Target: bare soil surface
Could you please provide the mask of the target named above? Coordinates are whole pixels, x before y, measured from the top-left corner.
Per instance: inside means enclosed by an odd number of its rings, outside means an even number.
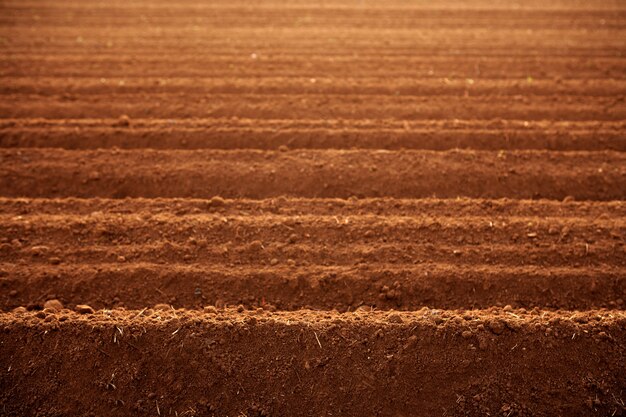
[[[626,403],[626,6],[619,0],[571,0],[510,2],[495,0],[404,1],[334,0],[328,1],[272,0],[254,4],[244,0],[141,0],[137,1],[7,0],[0,2],[0,415],[5,416],[458,416],[625,416]]]
[[[0,194],[10,197],[182,197],[209,198],[217,196],[229,198],[265,198],[281,196],[334,198],[363,197],[385,197],[408,198],[438,197],[535,198],[563,199],[569,197],[584,200],[621,200],[626,198],[626,153],[612,151],[578,152],[523,151],[493,152],[467,150],[435,151],[337,150],[312,150],[276,151],[241,150],[224,151],[206,150],[187,151],[181,150],[102,150],[72,151],[56,149],[31,149],[13,148],[0,150]]]
[[[0,305],[6,309],[21,306],[41,306],[48,298],[58,298],[70,305],[86,303],[98,308],[125,307],[137,309],[164,301],[178,307],[194,308],[218,302],[232,305],[261,306],[267,303],[281,309],[315,308],[351,311],[364,304],[378,308],[414,309],[426,305],[442,308],[486,308],[492,305],[555,308],[622,307],[626,294],[626,251],[623,244],[626,237],[626,206],[621,202],[567,202],[508,200],[401,200],[391,199],[333,200],[280,198],[272,200],[192,200],[8,199],[0,201],[0,232],[5,237],[0,244],[0,285],[4,290]]]
[[[400,415],[459,415],[510,414],[586,416],[593,412],[609,415],[620,407],[620,389],[624,388],[623,370],[626,365],[626,317],[623,311],[592,310],[581,313],[490,309],[465,312],[424,308],[410,313],[383,311],[343,314],[307,311],[287,312],[220,310],[213,309],[203,312],[178,310],[104,311],[85,316],[70,311],[0,314],[2,383],[6,386],[0,395],[6,414],[18,414],[26,408],[37,409],[42,402],[57,415],[71,415],[77,410],[99,415],[106,403],[115,414],[162,415],[198,415],[225,414],[272,415],[278,413],[305,415],[363,415],[367,414]],[[38,355],[23,346],[36,346]]]

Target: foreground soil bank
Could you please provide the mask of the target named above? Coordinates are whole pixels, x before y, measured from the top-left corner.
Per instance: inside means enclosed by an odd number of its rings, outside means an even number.
[[[623,370],[626,366],[626,313],[604,309],[584,312],[498,309],[469,311],[423,310],[408,313],[359,311],[352,313],[302,311],[273,313],[262,310],[217,310],[210,306],[202,312],[180,310],[102,311],[81,316],[68,310],[0,314],[0,396],[4,415],[217,415],[222,416],[249,415],[380,415],[397,416],[420,415],[534,415],[622,415],[624,408],[618,399],[626,386]]]

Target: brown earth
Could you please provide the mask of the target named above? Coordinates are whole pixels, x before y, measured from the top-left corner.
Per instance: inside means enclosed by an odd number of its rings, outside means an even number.
[[[186,309],[221,302],[233,305],[259,306],[267,303],[282,309],[315,308],[353,310],[363,304],[381,308],[414,309],[428,304],[439,308],[486,307],[491,305],[556,308],[622,307],[626,294],[626,246],[626,207],[623,203],[480,200],[399,200],[391,199],[347,200],[283,199],[268,200],[72,200],[3,200],[0,211],[0,233],[5,237],[0,247],[0,285],[5,290],[0,302],[5,308],[42,305],[47,298],[58,298],[70,305],[85,303],[101,308],[117,306],[138,309],[163,301]]]
[[[579,152],[522,151],[498,152],[455,150],[440,152],[419,150],[403,151],[369,150],[303,150],[285,151],[233,150],[229,151],[203,150],[188,151],[180,150],[104,150],[72,151],[56,149],[13,149],[0,149],[0,194],[9,197],[189,197],[266,198],[284,195],[298,197],[381,197],[412,198],[435,197],[538,198],[562,199],[569,197],[585,200],[621,200],[626,198],[626,153],[613,151]]]
[[[409,313],[361,311],[347,315],[325,312],[272,313],[262,309],[250,311],[212,310],[203,313],[179,310],[105,311],[86,316],[64,310],[54,313],[18,313],[0,316],[2,382],[6,388],[0,395],[6,415],[26,409],[39,410],[42,403],[56,415],[69,415],[80,409],[86,415],[100,415],[104,403],[110,415],[238,415],[372,415],[467,415],[588,415],[592,413],[607,415],[623,408],[619,398],[624,387],[623,370],[626,365],[626,316],[623,311],[551,312],[491,309],[464,312],[424,309]],[[24,346],[36,346],[36,355]]]
[[[622,1],[572,0],[509,2],[493,0],[404,1],[334,0],[329,1],[273,0],[252,5],[245,0],[179,1],[7,0],[0,2],[0,415],[79,416],[362,416],[626,416],[626,116],[626,7]]]

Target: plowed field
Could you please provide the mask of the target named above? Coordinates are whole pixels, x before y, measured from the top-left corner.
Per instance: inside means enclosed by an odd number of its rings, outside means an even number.
[[[139,0],[135,1],[0,0],[0,415],[5,416],[578,416],[625,416],[626,408],[626,5],[622,1],[459,1],[269,0],[253,4],[243,0]]]

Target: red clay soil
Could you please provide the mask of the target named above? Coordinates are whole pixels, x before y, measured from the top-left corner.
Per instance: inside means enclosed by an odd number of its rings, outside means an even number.
[[[104,2],[65,0],[4,0],[0,2],[0,416],[181,416],[626,416],[626,76],[626,3],[616,0],[528,0],[520,3],[467,0],[437,2],[346,0],[271,0],[252,5],[246,0],[111,0]]]
[[[109,311],[80,315],[68,311],[0,314],[0,330],[3,342],[0,346],[0,396],[4,415],[70,415],[81,409],[81,415],[246,415],[250,416],[285,415],[500,415],[567,416],[620,415],[624,410],[620,397],[626,386],[623,371],[626,367],[626,317],[623,312],[601,310],[582,313],[505,310],[497,309],[460,312],[424,309],[409,313],[363,311],[347,314],[308,311],[272,313],[261,309],[252,311],[211,309],[201,312],[174,310]]]
[[[69,305],[87,303],[96,308],[126,307],[136,309],[160,303],[189,308],[220,304],[275,307],[289,310],[303,308],[353,310],[362,305],[379,308],[414,309],[425,305],[440,308],[486,308],[492,305],[553,308],[622,307],[626,294],[626,246],[626,205],[621,203],[482,200],[320,200],[282,199],[258,201],[248,200],[3,200],[0,205],[0,235],[7,236],[0,241],[0,308],[9,309],[24,305],[34,309],[53,297]]]
[[[476,120],[430,121],[368,120],[281,120],[213,118],[168,120],[134,119],[128,127],[120,127],[119,119],[10,119],[0,120],[0,147],[49,147],[71,149],[121,148],[132,149],[150,148],[157,149],[282,149],[286,148],[301,149],[423,149],[432,150],[465,149],[488,150],[543,149],[571,151],[590,150],[606,150],[626,151],[626,138],[623,134],[624,124],[620,122],[538,121]]]
[[[233,150],[229,151],[203,150],[188,151],[124,150],[71,151],[56,149],[16,149],[0,149],[0,194],[9,197],[181,197],[210,198],[216,196],[231,198],[268,198],[282,195],[325,198],[372,197],[420,198],[428,197],[537,198],[562,199],[569,197],[584,200],[626,200],[626,153],[612,151],[578,152],[523,151],[499,152],[460,150],[437,152],[420,150],[402,151],[370,150],[311,150],[277,151]]]

